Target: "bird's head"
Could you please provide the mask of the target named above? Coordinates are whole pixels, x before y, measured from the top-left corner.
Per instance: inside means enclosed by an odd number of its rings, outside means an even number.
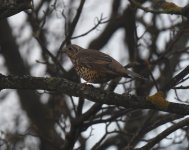
[[[78,52],[84,48],[82,48],[79,46],[74,44],[70,44],[72,45],[69,45],[65,48],[62,50],[62,52],[67,54],[70,58],[74,59]]]

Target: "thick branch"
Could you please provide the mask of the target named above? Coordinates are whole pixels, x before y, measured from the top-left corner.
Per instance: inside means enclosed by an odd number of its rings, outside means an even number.
[[[36,77],[26,76],[22,77],[14,76],[7,76],[1,75],[0,78],[0,89],[13,89],[34,90],[46,90],[55,92],[60,93],[64,93],[72,96],[81,97],[85,98],[97,103],[104,104],[120,106],[127,108],[132,108],[149,109],[153,109],[166,112],[175,113],[181,115],[188,115],[189,113],[189,105],[170,102],[168,107],[164,108],[157,108],[159,107],[153,105],[150,101],[147,101],[145,97],[138,96],[132,95],[122,95],[118,94],[108,91],[101,90],[93,87],[75,83],[62,78],[48,77],[50,78]]]
[[[27,9],[31,8],[31,0],[0,0],[0,19],[2,19],[16,14],[24,10],[28,10]]]

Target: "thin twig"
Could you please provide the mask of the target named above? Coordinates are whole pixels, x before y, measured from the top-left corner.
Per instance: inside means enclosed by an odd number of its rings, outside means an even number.
[[[51,57],[53,62],[58,66],[62,73],[66,74],[67,73],[63,67],[62,66],[54,55],[48,50],[37,36],[35,36],[36,39],[42,48],[42,50],[46,53]]]
[[[74,31],[79,19],[85,2],[85,0],[81,0],[79,7],[77,10],[77,13],[72,23],[71,22],[71,26],[68,34],[64,41],[62,42],[60,48],[59,47],[59,52],[57,56],[59,56],[60,51],[61,51],[65,44],[70,42],[71,36],[72,36]]]
[[[109,20],[104,21],[105,18],[103,18],[102,14],[99,20],[97,17],[97,24],[89,30],[86,32],[77,36],[72,37],[71,39],[75,39],[86,35],[93,31],[94,30],[100,25],[108,22]]]

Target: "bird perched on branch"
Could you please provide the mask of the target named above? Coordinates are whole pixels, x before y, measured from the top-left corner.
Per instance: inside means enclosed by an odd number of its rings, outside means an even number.
[[[79,76],[88,82],[93,83],[101,83],[108,82],[108,81],[117,77],[124,77],[129,78],[134,77],[146,80],[145,78],[136,73],[126,69],[120,63],[110,56],[106,54],[96,50],[89,49],[85,49],[77,45],[73,44],[68,46],[61,51],[64,53],[66,53],[71,60]]]

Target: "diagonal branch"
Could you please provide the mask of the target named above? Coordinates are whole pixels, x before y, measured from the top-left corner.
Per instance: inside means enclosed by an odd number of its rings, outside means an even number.
[[[152,139],[144,146],[140,148],[134,149],[137,150],[145,150],[152,149],[155,144],[159,143],[159,142],[170,134],[177,130],[178,129],[179,129],[185,126],[188,126],[189,122],[189,118],[187,118],[183,120],[178,123],[177,123],[172,126],[168,128],[158,135]]]
[[[31,8],[31,0],[12,0],[10,1],[0,0],[0,19],[4,19],[5,18],[16,14],[20,12]]]
[[[184,71],[182,71],[174,77],[171,79],[169,80],[171,81],[167,81],[169,82],[165,84],[164,87],[163,86],[161,90],[165,92],[165,91],[169,91],[170,89],[175,87],[179,82],[180,81],[186,76],[189,74],[189,65],[184,69],[182,70]]]
[[[79,7],[78,7],[76,15],[73,21],[70,26],[68,34],[66,37],[66,39],[62,42],[60,47],[59,50],[59,51],[63,48],[65,44],[70,44],[70,40],[73,34],[75,29],[80,17],[81,13],[83,9],[84,3],[85,5],[85,0],[81,0]]]
[[[134,0],[129,0],[131,4],[132,4],[136,7],[143,10],[143,11],[152,13],[157,14],[169,14],[182,15],[182,9],[176,11],[174,10],[161,10],[151,9],[147,7],[143,7],[141,4]]]

